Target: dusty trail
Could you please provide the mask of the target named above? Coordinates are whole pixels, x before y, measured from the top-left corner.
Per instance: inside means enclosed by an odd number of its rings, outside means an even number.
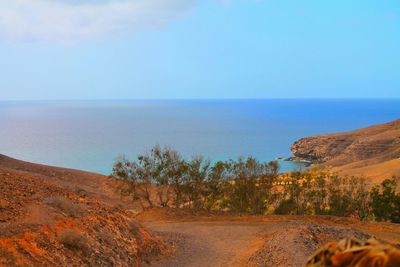
[[[341,239],[353,237],[364,241],[372,237],[394,244],[400,244],[400,225],[384,223],[362,223],[354,219],[322,216],[218,216],[173,210],[155,210],[140,215],[136,218],[148,229],[170,244],[175,248],[175,253],[165,257],[157,262],[152,262],[149,266],[169,266],[173,267],[186,266],[276,266],[298,267],[304,266],[308,258],[317,249],[328,242],[335,242]]]
[[[163,223],[152,223],[144,224],[147,228],[157,232],[165,233],[169,233],[179,240],[177,246],[177,252],[169,259],[153,264],[153,266],[243,266],[247,264],[249,257],[257,251],[263,244],[266,236],[281,230],[288,223],[254,223],[232,222],[224,222],[185,222]]]

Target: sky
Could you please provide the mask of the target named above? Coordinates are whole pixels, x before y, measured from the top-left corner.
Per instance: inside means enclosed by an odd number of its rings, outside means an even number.
[[[337,0],[333,1],[307,0],[100,0],[0,0],[0,100],[59,100],[92,99],[192,99],[241,98],[400,98],[400,0]]]

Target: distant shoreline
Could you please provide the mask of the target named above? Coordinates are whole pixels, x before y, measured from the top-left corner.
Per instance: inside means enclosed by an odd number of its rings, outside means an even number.
[[[314,163],[314,162],[304,159],[296,157],[277,157],[279,158],[274,159],[278,161],[293,162],[298,163],[302,163],[306,165],[306,167],[309,167],[313,165]]]
[[[289,149],[297,139],[307,136],[332,133],[345,132],[395,119],[395,115],[400,113],[400,102],[369,101],[365,102],[355,101],[284,100],[200,101],[129,102],[113,103],[104,102],[52,103],[48,104],[34,103],[16,103],[0,104],[0,122],[2,126],[0,143],[1,153],[32,162],[36,162],[106,174],[110,174],[115,158],[122,154],[131,159],[156,144],[174,147],[185,156],[200,155],[215,160],[226,160],[243,156],[252,156],[260,161],[268,162],[278,157],[285,157],[284,161],[280,161],[280,170],[284,172],[301,170],[309,166],[309,162],[285,159],[294,155]]]

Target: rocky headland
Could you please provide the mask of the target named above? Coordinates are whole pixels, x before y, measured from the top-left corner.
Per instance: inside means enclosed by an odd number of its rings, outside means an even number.
[[[400,175],[400,120],[396,120],[391,122],[344,133],[328,134],[303,138],[295,142],[291,148],[292,153],[298,158],[332,167],[344,174],[351,175],[357,175],[377,178],[378,180],[395,175]]]

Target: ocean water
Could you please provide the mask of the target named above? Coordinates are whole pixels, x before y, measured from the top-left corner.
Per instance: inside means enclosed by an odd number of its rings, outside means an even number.
[[[120,155],[125,155],[130,159],[151,148],[155,144],[171,146],[179,151],[186,157],[193,155],[202,155],[213,160],[221,160],[251,155],[263,161],[269,161],[279,157],[291,156],[290,147],[295,140],[306,136],[347,131],[400,118],[400,100],[388,100],[199,100],[135,101],[13,102],[0,102],[0,153],[24,160],[40,163],[86,170],[106,174],[110,173],[114,160]],[[281,162],[281,170],[300,170],[304,165],[290,162]]]

